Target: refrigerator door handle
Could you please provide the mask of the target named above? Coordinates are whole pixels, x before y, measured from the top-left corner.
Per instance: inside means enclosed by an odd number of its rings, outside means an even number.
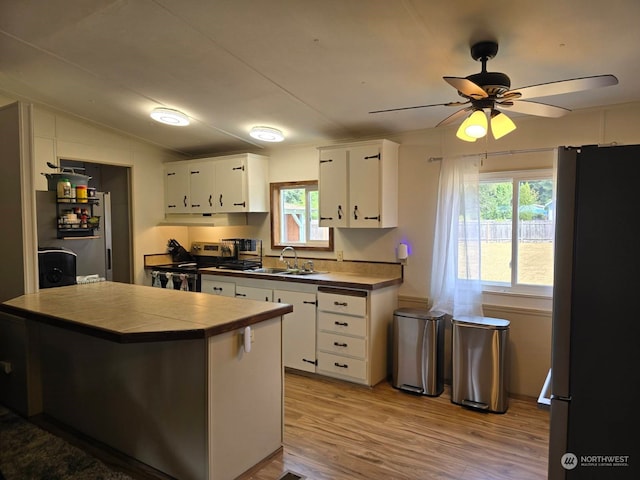
[[[112,263],[111,252],[111,248],[108,248],[107,251],[107,269],[110,270],[112,269]]]

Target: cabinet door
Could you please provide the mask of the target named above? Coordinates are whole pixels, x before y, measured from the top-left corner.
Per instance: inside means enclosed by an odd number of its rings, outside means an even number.
[[[217,160],[215,164],[215,189],[216,193],[215,210],[218,213],[222,213],[243,212],[247,211],[246,173],[246,159],[240,156],[221,160]]]
[[[204,293],[219,295],[224,296],[235,297],[235,283],[229,282],[221,282],[221,281],[205,279],[203,278],[201,281],[201,292]]]
[[[215,189],[215,164],[210,161],[206,162],[190,163],[189,167],[190,191],[190,211],[193,213],[214,213]]]
[[[319,198],[320,226],[325,227],[346,227],[348,223],[347,188],[347,149],[329,149],[320,151],[319,164]]]
[[[379,145],[371,145],[351,148],[349,152],[349,202],[350,206],[349,219],[349,227],[378,228],[380,221],[380,171],[381,153]]]
[[[189,192],[190,178],[188,164],[172,163],[166,164],[164,169],[165,175],[165,213],[184,213],[190,211],[189,196]]]
[[[279,290],[274,290],[274,301],[293,305],[293,312],[283,316],[283,362],[284,366],[315,373],[316,367],[316,294]]]
[[[251,287],[236,285],[235,296],[239,298],[257,300],[262,301],[271,302],[273,297],[273,291],[270,289],[254,287]]]

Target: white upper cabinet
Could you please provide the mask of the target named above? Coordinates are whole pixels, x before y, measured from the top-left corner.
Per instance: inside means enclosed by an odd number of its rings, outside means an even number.
[[[215,180],[215,165],[208,160],[189,162],[190,198],[190,208],[192,213],[210,213],[214,212]]]
[[[345,145],[320,147],[319,163],[320,225],[328,227],[372,228],[385,228],[396,227],[398,222],[398,144],[387,140],[378,140]]]
[[[241,154],[221,157],[213,157],[187,161],[165,163],[164,167],[165,175],[165,213],[169,215],[176,214],[190,214],[209,215],[217,213],[252,212],[269,212],[268,191],[268,157],[251,154]]]
[[[268,157],[251,154],[242,154],[216,158],[216,200],[215,205],[217,213],[250,212],[269,212],[268,191]]]
[[[320,225],[324,227],[345,227],[348,225],[347,184],[347,151],[344,147],[339,149],[321,149],[319,155],[319,197]]]
[[[172,162],[165,164],[164,168],[165,178],[165,212],[169,214],[180,213],[186,213],[190,212],[190,185],[189,170],[187,162]]]

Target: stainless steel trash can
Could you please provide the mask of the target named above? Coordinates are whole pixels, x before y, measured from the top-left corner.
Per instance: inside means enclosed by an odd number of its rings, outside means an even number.
[[[422,309],[401,308],[394,311],[393,324],[393,373],[392,378],[394,387],[403,390],[424,395],[437,396],[443,392],[444,353],[443,347],[444,337],[444,313],[436,311],[429,311]]]
[[[508,404],[507,386],[508,382],[508,361],[509,321],[502,319],[475,316],[452,318],[452,402],[458,404],[469,407],[497,413],[507,412]]]

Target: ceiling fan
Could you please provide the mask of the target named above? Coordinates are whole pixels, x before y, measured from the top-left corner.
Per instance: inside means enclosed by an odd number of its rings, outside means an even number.
[[[491,41],[485,41],[471,45],[471,55],[473,59],[482,63],[481,72],[464,77],[442,77],[445,81],[455,88],[465,100],[436,104],[405,107],[373,111],[368,113],[379,113],[438,106],[463,107],[438,123],[437,127],[451,124],[466,116],[457,133],[458,138],[472,142],[485,135],[488,129],[487,112],[490,116],[492,135],[497,139],[513,131],[516,127],[512,120],[500,110],[504,110],[531,115],[547,117],[559,117],[571,111],[565,108],[528,100],[526,99],[577,92],[617,84],[619,80],[613,75],[599,75],[558,81],[528,86],[512,90],[510,78],[504,73],[486,71],[487,60],[494,58],[498,51],[498,43]]]

